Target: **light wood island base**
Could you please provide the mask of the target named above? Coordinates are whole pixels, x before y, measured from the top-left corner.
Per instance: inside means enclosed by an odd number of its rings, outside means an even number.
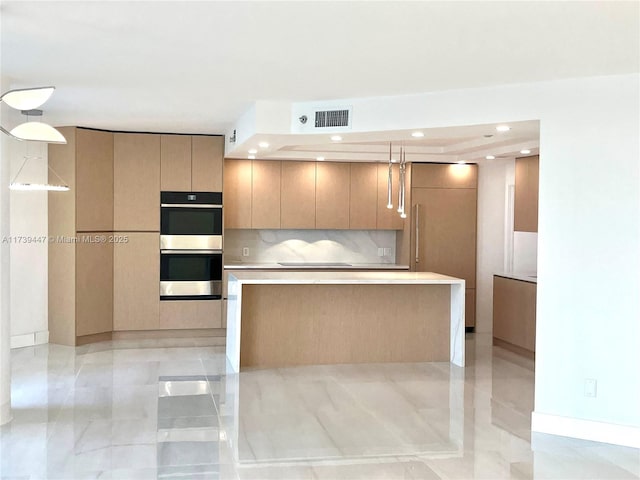
[[[229,297],[227,315],[227,356],[233,372],[248,368],[272,368],[319,364],[402,362],[448,361],[464,367],[464,280],[431,273],[397,272],[235,272],[229,274]]]

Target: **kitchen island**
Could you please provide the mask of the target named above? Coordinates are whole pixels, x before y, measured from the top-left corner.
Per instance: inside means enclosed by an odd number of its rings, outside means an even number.
[[[464,280],[435,273],[394,271],[382,272],[268,272],[234,271],[228,275],[227,332],[226,352],[231,369],[236,372],[246,368],[272,368],[301,365],[351,363],[448,361],[459,366],[464,366],[464,320],[465,286]]]

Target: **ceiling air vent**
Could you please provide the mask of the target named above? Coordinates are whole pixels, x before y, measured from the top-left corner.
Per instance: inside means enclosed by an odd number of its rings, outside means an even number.
[[[345,127],[349,126],[349,109],[345,109],[341,110],[315,111],[315,128]]]

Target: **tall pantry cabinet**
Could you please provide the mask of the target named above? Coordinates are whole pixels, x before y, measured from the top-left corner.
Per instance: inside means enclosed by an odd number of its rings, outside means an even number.
[[[170,302],[163,313],[159,295],[160,269],[160,190],[220,191],[222,186],[223,136],[165,135],[100,131],[75,127],[60,128],[68,143],[64,145],[49,145],[49,165],[70,185],[70,192],[50,192],[49,197],[49,327],[51,343],[77,345],[111,338],[113,332],[205,328],[220,328],[221,302],[209,301],[205,310],[198,304],[195,312],[191,311],[196,302]]]
[[[475,327],[476,250],[477,198],[477,165],[441,164],[425,164],[413,163],[411,171],[411,233],[410,263],[412,271],[427,272],[436,272],[464,279],[466,283],[466,295],[465,322],[467,327]]]

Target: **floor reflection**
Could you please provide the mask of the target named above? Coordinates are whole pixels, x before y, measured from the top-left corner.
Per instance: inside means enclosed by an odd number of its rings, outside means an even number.
[[[207,345],[207,339],[185,339],[173,341],[111,342],[75,348],[50,345],[12,351],[14,421],[0,429],[1,478],[224,479],[357,479],[578,478],[619,479],[640,477],[639,450],[545,435],[530,435],[530,414],[533,407],[534,363],[491,345],[489,336],[468,335],[465,369],[442,363],[318,366],[228,373],[223,348]]]

